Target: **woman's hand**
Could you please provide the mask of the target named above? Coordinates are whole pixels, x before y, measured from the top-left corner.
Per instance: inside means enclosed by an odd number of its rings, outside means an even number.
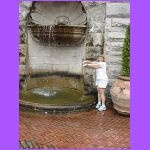
[[[100,64],[94,63],[96,64],[83,64],[83,67],[88,67],[89,68],[96,69],[101,67]]]
[[[87,64],[83,64],[83,67],[87,67],[89,65]]]
[[[86,60],[82,62],[87,63],[91,62],[92,61]]]
[[[91,63],[91,61],[87,60],[86,60],[81,63],[86,64]]]

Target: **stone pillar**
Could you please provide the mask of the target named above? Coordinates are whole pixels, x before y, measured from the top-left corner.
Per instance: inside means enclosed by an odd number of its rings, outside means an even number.
[[[105,2],[82,2],[86,10],[87,14],[87,35],[86,47],[85,58],[86,59],[95,61],[99,55],[103,53],[104,39],[104,34],[105,20],[105,16],[106,6]],[[93,69],[84,68],[84,77],[85,89],[86,93],[91,93],[95,91],[96,91],[95,80],[95,70]]]
[[[32,2],[20,2],[19,5],[19,40],[20,38],[19,45],[19,85],[21,89],[24,88],[25,88],[25,80],[27,72],[26,70],[27,54],[27,46],[28,48],[27,41],[27,25],[26,27],[27,21],[27,16],[30,10],[31,5],[32,7]]]

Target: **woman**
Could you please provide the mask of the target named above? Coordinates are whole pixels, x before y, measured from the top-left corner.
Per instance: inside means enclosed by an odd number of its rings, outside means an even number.
[[[106,64],[105,59],[103,55],[99,55],[101,56],[98,56],[97,61],[93,62],[86,60],[87,61],[83,61],[83,66],[86,67],[94,69],[96,69],[96,84],[98,92],[98,102],[96,106],[96,107],[99,111],[103,111],[106,110],[105,99],[105,90],[107,86],[108,82],[108,77],[106,71]]]

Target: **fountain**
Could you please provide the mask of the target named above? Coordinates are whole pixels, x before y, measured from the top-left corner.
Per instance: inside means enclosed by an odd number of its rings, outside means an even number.
[[[28,55],[26,68],[27,72],[27,76],[23,86],[20,91],[20,105],[22,108],[26,108],[38,111],[55,112],[65,112],[76,111],[89,110],[93,106],[94,102],[94,96],[84,95],[84,79],[82,65],[82,59],[84,58],[85,48],[86,26],[86,14],[84,9],[81,3],[77,2],[38,2],[34,2],[30,13],[28,17]],[[77,10],[74,13],[73,10]]]
[[[37,111],[55,112],[65,112],[76,111],[89,110],[93,105],[93,96],[86,95],[84,94],[83,81],[83,77],[79,76],[68,75],[50,75],[44,76],[41,73],[42,77],[37,76],[37,74],[35,75],[38,77],[28,77],[26,81],[26,85],[25,89],[20,90],[20,106],[23,108],[30,108]]]

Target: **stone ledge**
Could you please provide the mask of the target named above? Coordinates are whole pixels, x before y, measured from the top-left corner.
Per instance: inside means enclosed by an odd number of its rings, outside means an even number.
[[[107,32],[105,35],[105,39],[108,40],[114,40],[114,41],[120,39],[124,39],[125,37],[125,33],[121,32]],[[116,42],[117,42],[118,41],[116,41]]]
[[[129,18],[128,18],[112,18],[112,27],[125,27],[125,29],[128,24],[129,26],[130,20]]]
[[[129,18],[130,16],[130,3],[114,3],[106,2],[106,17],[111,18],[115,18],[113,17],[118,18],[116,17],[121,18]]]
[[[92,108],[93,108],[93,107],[95,104],[95,98],[91,96],[91,100],[92,101],[88,102],[82,104],[72,105],[56,106],[40,104],[29,102],[21,100],[19,102],[20,107],[26,108],[32,110],[32,111],[41,112],[47,112],[47,114],[52,114],[63,113],[78,112],[82,111],[86,111]]]
[[[106,18],[105,23],[105,33],[110,32],[121,32],[125,33],[126,29],[126,27],[130,22],[129,18]]]
[[[122,48],[123,46],[123,42],[119,42],[113,41],[115,42],[109,42],[105,43],[105,44],[106,51],[108,46],[110,50],[114,50],[116,48]]]

